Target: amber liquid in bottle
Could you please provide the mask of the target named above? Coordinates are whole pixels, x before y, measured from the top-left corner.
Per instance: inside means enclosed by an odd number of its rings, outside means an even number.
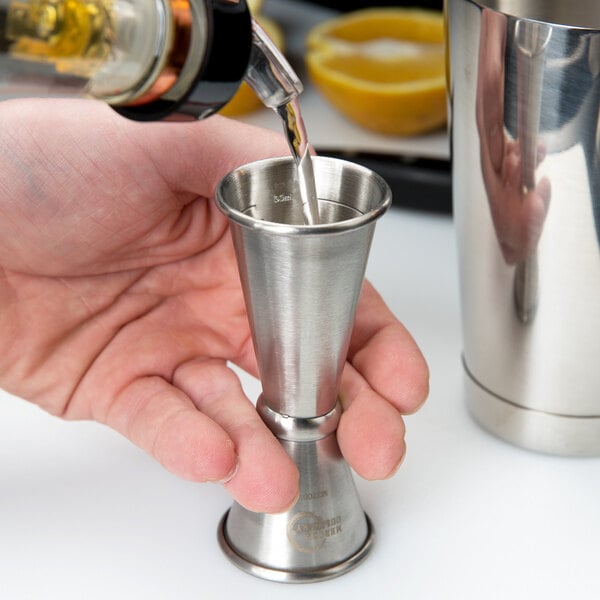
[[[53,63],[57,71],[85,77],[89,77],[99,68],[110,53],[113,34],[111,15],[112,0],[31,0],[24,2],[17,0],[9,4],[7,12],[5,38],[10,44],[10,53],[17,58],[28,60]]]

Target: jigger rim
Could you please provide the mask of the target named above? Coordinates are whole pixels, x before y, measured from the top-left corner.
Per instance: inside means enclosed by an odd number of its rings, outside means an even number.
[[[230,205],[224,197],[223,189],[236,177],[251,170],[257,171],[268,168],[273,169],[282,164],[289,164],[293,166],[295,161],[292,157],[281,156],[263,159],[244,164],[227,173],[219,182],[216,187],[215,198],[218,208],[231,220],[241,225],[252,229],[266,231],[272,233],[286,235],[319,235],[346,232],[350,230],[359,228],[379,218],[390,207],[392,199],[391,189],[383,177],[367,167],[351,161],[332,157],[314,156],[312,158],[317,186],[319,178],[317,174],[317,169],[326,168],[351,172],[363,176],[363,180],[373,186],[374,190],[373,194],[380,196],[380,200],[373,203],[369,210],[349,218],[333,222],[313,224],[292,224],[266,220],[255,217]],[[321,198],[318,189],[319,201],[344,205],[349,204],[325,197]]]

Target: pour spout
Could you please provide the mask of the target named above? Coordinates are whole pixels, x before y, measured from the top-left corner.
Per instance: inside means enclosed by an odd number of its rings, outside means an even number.
[[[298,96],[303,90],[303,85],[292,67],[258,22],[253,17],[252,22],[252,46],[249,65],[246,72],[245,79],[266,107],[276,110]]]

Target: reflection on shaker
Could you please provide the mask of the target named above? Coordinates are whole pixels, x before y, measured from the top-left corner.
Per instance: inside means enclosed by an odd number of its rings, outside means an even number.
[[[550,39],[551,29],[548,25],[532,21],[517,20],[514,33],[517,51],[517,88],[518,138],[521,161],[521,181],[523,195],[535,190],[535,172],[538,162],[538,141],[540,125],[541,95],[545,57],[544,53]],[[521,321],[525,323],[532,321],[538,303],[538,271],[537,248],[530,249],[530,254],[517,265],[514,276],[514,297],[517,314]]]
[[[485,429],[518,446],[559,455],[600,456],[600,370],[596,367],[600,349],[600,257],[600,2],[596,0],[524,2],[489,0],[447,0],[453,199],[459,257],[465,396],[470,413]]]
[[[507,21],[505,16],[484,8],[482,16],[477,83],[476,116],[480,142],[480,156],[483,177],[494,228],[504,260],[508,265],[515,265],[515,304],[519,318],[525,323],[533,317],[537,303],[537,273],[536,248],[541,235],[551,196],[550,181],[545,177],[536,183],[535,171],[545,156],[545,147],[538,139],[540,116],[540,95],[545,46],[549,39],[550,29],[538,23],[519,22],[512,32],[507,31]],[[518,98],[518,129],[516,139],[509,135],[504,126],[504,109],[505,85],[512,85],[512,81],[506,78],[504,60],[507,36],[511,34],[516,36],[520,52],[516,82]]]

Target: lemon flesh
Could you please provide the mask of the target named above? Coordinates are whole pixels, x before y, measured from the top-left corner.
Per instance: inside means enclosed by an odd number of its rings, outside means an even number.
[[[415,135],[441,128],[446,122],[446,99],[443,20],[442,12],[417,9],[391,8],[376,8],[355,11],[319,24],[308,33],[306,62],[309,76],[324,98],[348,118],[364,127],[384,134],[403,135]]]

